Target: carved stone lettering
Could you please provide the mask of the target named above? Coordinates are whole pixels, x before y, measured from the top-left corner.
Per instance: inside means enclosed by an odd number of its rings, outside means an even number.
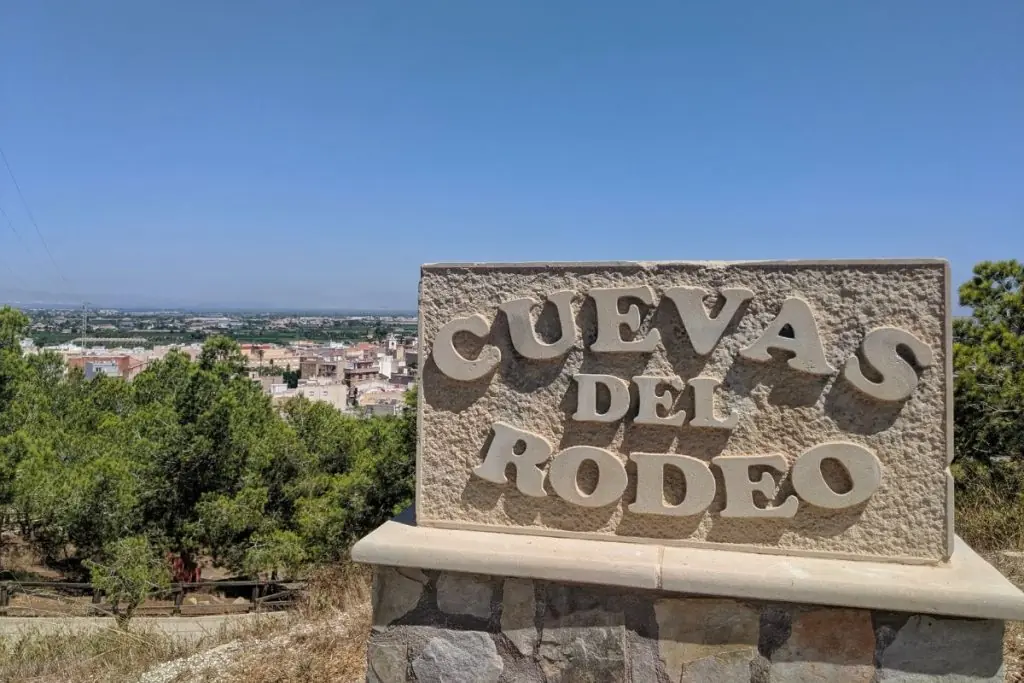
[[[486,337],[489,331],[489,326],[485,317],[478,313],[467,317],[455,319],[443,326],[438,332],[434,342],[433,359],[438,368],[449,377],[462,381],[471,381],[479,379],[493,371],[500,361],[500,352],[493,347],[486,347],[479,357],[471,360],[464,357],[456,350],[454,340],[456,333],[465,332],[480,338]]]
[[[591,446],[573,446],[557,454],[552,463],[550,471],[550,479],[552,487],[559,496],[570,503],[586,507],[602,507],[616,502],[622,494],[628,482],[625,469],[621,461],[613,454],[607,450]],[[581,465],[587,461],[593,462],[598,468],[598,480],[595,487],[590,493],[586,493],[579,487],[578,476]]]
[[[836,509],[855,506],[868,500],[880,486],[882,476],[881,466],[877,458],[869,449],[854,443],[826,443],[814,447],[802,454],[793,465],[791,476],[794,489],[801,498],[818,507]],[[821,470],[822,461],[832,458],[843,466],[852,482],[849,491],[839,494],[826,482]]]
[[[758,480],[751,480],[751,467],[758,466],[770,468],[781,473],[786,469],[786,458],[780,454],[767,455],[721,456],[715,458],[711,461],[721,469],[726,487],[726,506],[721,513],[723,517],[757,517],[761,518],[780,517],[786,518],[795,516],[798,506],[798,500],[793,496],[787,497],[779,506],[758,507],[752,495],[756,492],[761,494],[770,501],[776,494],[779,482],[768,472],[763,472]]]
[[[778,315],[753,344],[740,350],[740,355],[746,359],[760,361],[771,361],[770,349],[780,349],[792,353],[793,357],[787,361],[789,366],[797,370],[814,375],[830,375],[836,371],[827,361],[813,314],[807,302],[797,297],[790,297],[785,300]],[[791,336],[783,336],[783,331],[788,327],[791,331]]]
[[[633,423],[638,424],[672,426],[678,427],[684,424],[686,417],[685,411],[680,410],[671,414],[674,399],[666,387],[670,387],[681,393],[685,387],[685,383],[678,377],[660,377],[638,376],[633,378],[633,382],[637,385],[639,396],[639,411]]]
[[[950,310],[948,265],[941,261],[877,261],[867,262],[484,264],[424,266],[421,283],[419,431],[417,473],[417,524],[734,548],[846,558],[938,563],[952,552],[950,477]]]
[[[511,463],[516,469],[516,486],[521,493],[534,497],[542,497],[546,495],[544,488],[545,473],[536,467],[549,459],[553,448],[543,437],[497,421],[493,426],[493,438],[484,461],[473,470],[475,475],[490,482],[502,484],[507,483],[506,466]]]
[[[637,487],[637,500],[629,506],[630,512],[676,516],[689,516],[701,513],[709,507],[714,499],[716,491],[715,479],[707,464],[693,457],[673,454],[633,453],[629,457],[637,464],[637,480],[644,485]],[[666,502],[664,494],[664,471],[666,467],[676,468],[684,475],[686,482],[686,496],[679,504],[670,505]]]
[[[654,292],[648,285],[623,288],[595,288],[590,290],[589,294],[596,304],[598,329],[597,338],[590,349],[596,352],[651,352],[655,350],[660,340],[660,332],[656,329],[649,331],[645,337],[627,341],[622,338],[622,327],[626,326],[632,333],[637,333],[641,326],[641,313],[635,301],[651,306],[654,302]],[[620,302],[627,303],[626,312],[620,312]]]
[[[573,379],[578,383],[578,396],[577,409],[572,418],[577,421],[588,422],[614,422],[622,418],[630,408],[629,382],[611,375],[576,374]],[[607,390],[609,397],[609,407],[603,412],[598,412],[598,385]]]
[[[561,357],[574,346],[576,339],[576,330],[571,306],[573,291],[565,290],[550,294],[547,298],[557,309],[560,326],[560,338],[552,343],[545,343],[537,337],[531,317],[531,310],[540,303],[531,298],[523,298],[505,302],[499,307],[507,316],[509,323],[509,330],[513,347],[524,357],[537,360],[547,360]]]
[[[721,310],[715,318],[710,317],[702,300],[709,295],[708,291],[699,287],[670,287],[664,291],[664,296],[673,301],[681,318],[686,333],[695,352],[700,355],[707,355],[712,351],[727,327],[743,304],[755,295],[751,290],[744,288],[726,288],[719,291],[725,302]]]
[[[861,346],[865,360],[882,376],[882,381],[878,382],[871,381],[862,373],[860,361],[857,356],[851,356],[844,369],[845,377],[856,387],[868,395],[881,400],[890,401],[900,401],[909,398],[918,385],[919,380],[915,368],[898,355],[898,348],[902,346],[908,349],[919,366],[923,368],[931,367],[933,363],[933,352],[929,346],[907,331],[890,327],[873,329],[866,336]]]
[[[694,389],[694,417],[690,422],[690,426],[733,430],[739,422],[739,416],[735,414],[720,419],[715,416],[714,403],[714,390],[721,384],[717,379],[706,377],[697,377],[690,380],[689,385]]]

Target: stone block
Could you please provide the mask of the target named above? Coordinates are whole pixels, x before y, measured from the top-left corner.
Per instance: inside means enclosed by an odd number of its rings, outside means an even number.
[[[549,614],[545,620],[538,655],[546,680],[550,683],[617,683],[626,679],[626,634],[623,613],[598,610],[587,610],[558,617]]]
[[[367,649],[367,683],[405,683],[408,679],[408,646],[403,642],[396,642],[378,643],[371,639]]]
[[[881,653],[878,680],[905,683],[993,683],[1003,681],[1003,642],[1004,624],[1000,621],[937,618],[923,615],[915,615],[910,618],[895,635],[892,641]]]
[[[952,554],[952,497],[947,495],[951,452],[948,265],[943,260],[866,262],[444,264],[423,266],[420,283],[421,375],[416,523],[427,526],[724,548],[760,547],[785,554],[940,563]],[[751,467],[760,469],[752,487]]]
[[[466,615],[484,619],[489,618],[491,611],[491,600],[493,592],[493,586],[490,580],[485,577],[458,573],[443,573],[437,581],[437,603],[440,610],[448,614],[457,615]]]
[[[686,664],[680,678],[680,683],[724,683],[736,681],[749,681],[751,677],[751,663],[757,653],[746,650],[734,650],[712,654]]]
[[[712,671],[749,671],[749,662],[756,655],[759,632],[759,613],[745,604],[731,600],[709,599],[682,599],[668,598],[655,601],[654,609],[659,631],[659,654],[670,681],[685,681],[715,680],[701,677]]]
[[[530,580],[510,578],[504,581],[503,588],[500,625],[502,631],[522,655],[533,655],[538,637],[538,633],[535,623],[536,604],[534,584]]]
[[[870,612],[861,610],[820,609],[795,613],[790,636],[771,656],[771,680],[793,683],[872,683],[874,676],[875,635]]]
[[[447,631],[440,636],[430,639],[423,651],[411,664],[418,683],[497,683],[505,666],[490,636],[486,633],[471,631]]]
[[[375,576],[373,598],[374,628],[381,629],[402,617],[416,607],[422,595],[426,577],[420,570],[397,569],[390,567],[378,567]]]

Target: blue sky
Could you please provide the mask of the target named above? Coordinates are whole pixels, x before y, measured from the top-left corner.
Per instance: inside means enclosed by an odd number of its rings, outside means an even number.
[[[433,0],[356,2],[45,0],[3,3],[0,13],[0,141],[64,279],[49,263],[12,183],[0,166],[0,201],[26,245],[0,224],[0,298],[58,297],[112,304],[413,308],[419,264],[431,261],[899,257],[947,257],[959,282],[977,260],[1024,256],[1024,4],[1018,0],[923,0],[658,2]]]

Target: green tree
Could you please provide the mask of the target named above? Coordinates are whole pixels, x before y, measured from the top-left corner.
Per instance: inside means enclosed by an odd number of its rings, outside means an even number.
[[[294,531],[275,530],[268,533],[257,534],[252,537],[250,546],[245,556],[244,565],[246,572],[252,576],[269,571],[274,577],[295,578],[308,557],[301,539]]]
[[[294,399],[278,409],[250,378],[238,344],[220,336],[206,342],[197,362],[175,350],[153,363],[130,383],[101,375],[88,382],[80,370],[67,367],[60,355],[43,353],[22,357],[19,342],[27,320],[18,311],[0,308],[0,522],[15,524],[44,559],[74,571],[97,571],[137,566],[141,548],[118,543],[124,539],[142,539],[150,550],[177,553],[188,567],[199,554],[210,554],[217,564],[248,573],[283,571],[295,574],[303,563],[342,559],[349,545],[411,500],[414,467],[415,411],[410,407],[402,417],[357,418],[341,414],[326,404]],[[118,569],[116,576],[135,575]]]
[[[27,316],[20,311],[5,305],[0,311],[0,411],[6,410],[12,399],[16,384],[23,371],[24,365],[22,358],[20,342],[27,331],[29,320]]]
[[[957,483],[957,530],[975,547],[981,549],[1024,548],[1024,426],[1024,267],[1016,261],[981,262],[974,269],[973,277],[959,288],[960,304],[971,308],[970,316],[954,320],[955,461],[952,468]]]
[[[305,542],[309,556],[319,562],[339,560],[352,543],[411,503],[414,490],[416,418],[416,391],[407,393],[407,405],[401,417],[382,416],[359,419],[343,416],[335,412],[332,418],[326,413],[316,417],[338,421],[341,436],[335,441],[321,442],[322,427],[310,428],[302,425],[300,417],[309,417],[294,404],[285,412],[294,423],[297,433],[312,453],[320,455],[319,464],[311,475],[296,485],[300,495],[296,503],[295,526]]]
[[[268,492],[265,487],[247,486],[234,495],[208,493],[196,505],[196,520],[190,523],[191,534],[197,545],[207,548],[216,564],[242,570],[245,563],[245,555],[250,545],[249,540],[255,533],[272,531],[275,526],[274,521],[266,516]]]
[[[993,456],[1008,456],[1018,459],[1024,458],[1024,289],[1024,264],[1012,261],[984,262],[975,266],[973,278],[959,288],[960,304],[971,308],[971,316],[954,321],[955,446],[957,458],[986,462]]]
[[[20,382],[24,375],[26,365],[21,352],[20,341],[27,331],[29,320],[25,313],[4,305],[0,310],[0,550],[4,540],[2,531],[13,516],[11,506],[14,496],[15,470],[26,451],[24,441],[9,436],[21,424],[11,408]]]
[[[94,589],[103,591],[109,600],[116,605],[115,616],[119,627],[125,629],[139,606],[145,601],[149,594],[166,590],[170,583],[170,573],[159,553],[144,536],[133,536],[113,542],[106,548],[101,561],[88,560],[87,564]]]
[[[247,367],[247,361],[238,343],[229,337],[225,336],[215,336],[208,339],[204,344],[198,360],[200,368],[204,370],[216,370],[231,376],[243,375]]]

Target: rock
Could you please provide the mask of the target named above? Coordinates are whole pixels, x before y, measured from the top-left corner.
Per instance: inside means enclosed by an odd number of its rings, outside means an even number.
[[[536,609],[536,605],[533,581],[523,579],[509,578],[504,581],[503,588],[501,619],[501,630],[509,639],[520,653],[528,656],[534,653],[538,635],[534,620]]]
[[[239,597],[232,601],[233,606],[234,605],[247,605],[250,601],[245,598],[241,597]]]
[[[655,602],[655,615],[659,628],[659,652],[670,681],[713,680],[700,672],[717,670],[728,671],[744,670],[749,678],[749,663],[757,653],[759,630],[759,615],[757,611],[731,599],[689,599],[663,599]]]
[[[377,643],[372,641],[368,644],[367,659],[368,664],[367,677],[367,683],[403,683],[408,680],[408,646],[404,643]]]
[[[183,599],[182,605],[193,606],[198,604],[197,598],[193,596],[188,596]]]
[[[441,636],[433,638],[429,641],[421,654],[413,661],[412,666],[417,681],[421,683],[497,683],[504,667],[503,661],[498,654],[494,643],[488,634],[474,631],[448,631]]]
[[[420,568],[406,567],[395,567],[395,571],[407,578],[418,582],[424,585],[428,582],[428,577]]]
[[[380,629],[399,619],[413,609],[418,603],[422,594],[426,576],[423,582],[412,578],[394,568],[381,566],[377,570],[376,580],[374,584],[374,628]]]
[[[448,614],[457,615],[468,615],[484,619],[489,619],[491,611],[490,603],[493,591],[492,584],[487,580],[473,575],[457,573],[443,573],[439,579],[437,585],[437,603],[440,610]]]
[[[751,680],[751,662],[754,657],[749,650],[743,649],[715,654],[687,663],[680,679],[680,683],[712,683]],[[778,679],[772,678],[773,683]],[[825,683],[827,679],[821,679]]]
[[[1003,681],[1004,676],[1002,656],[1003,622],[995,620],[978,620],[943,618],[915,615],[897,632],[892,642],[881,654],[878,680],[905,683],[984,683]]]
[[[789,683],[816,683],[826,681],[858,683],[871,683],[875,674],[874,662],[875,638],[870,612],[863,610],[839,609],[818,609],[794,614],[790,638],[774,652],[771,658],[771,680]]]
[[[626,639],[627,662],[630,678],[627,680],[637,683],[649,681],[658,681],[661,666],[657,652],[657,642],[642,637],[632,633],[627,628]]]
[[[538,651],[542,670],[550,683],[611,683],[625,680],[626,674],[624,617],[622,613],[593,609],[557,617],[550,617],[545,620],[542,638]]]

